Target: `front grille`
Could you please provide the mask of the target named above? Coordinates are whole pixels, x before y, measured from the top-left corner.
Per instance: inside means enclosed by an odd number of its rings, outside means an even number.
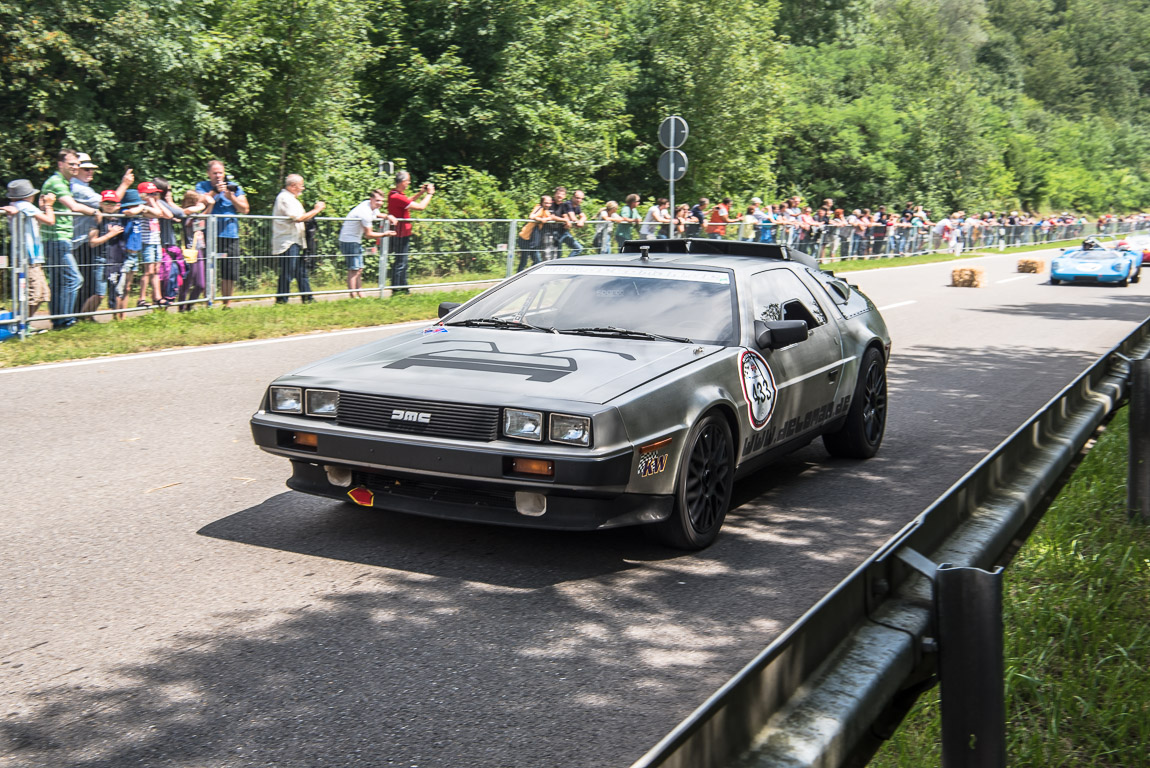
[[[354,471],[352,475],[352,485],[367,487],[378,495],[427,501],[465,506],[510,510],[516,510],[514,491],[503,491],[449,486],[426,481],[404,480],[370,472]]]
[[[384,431],[475,441],[491,441],[497,439],[500,415],[500,407],[421,400],[355,393],[340,392],[337,423],[347,426]]]

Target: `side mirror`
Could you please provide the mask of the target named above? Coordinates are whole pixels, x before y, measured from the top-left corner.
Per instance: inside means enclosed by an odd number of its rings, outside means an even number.
[[[438,317],[442,318],[462,305],[460,303],[452,302],[440,302],[438,309]]]
[[[756,320],[754,325],[756,342],[761,349],[777,349],[804,341],[808,338],[808,327],[806,321],[800,320],[764,321]]]

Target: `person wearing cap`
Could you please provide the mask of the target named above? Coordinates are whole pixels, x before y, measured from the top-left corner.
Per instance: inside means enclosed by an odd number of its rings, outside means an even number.
[[[27,263],[28,319],[34,316],[42,302],[51,302],[51,289],[43,271],[44,257],[40,225],[52,226],[57,222],[53,206],[56,198],[49,192],[41,197],[39,208],[35,203],[35,197],[39,192],[27,179],[17,179],[7,184],[7,196],[10,204],[2,208],[11,218],[9,222],[9,232],[13,231],[18,225],[23,227],[24,250]]]
[[[229,307],[234,290],[234,284],[239,275],[240,250],[238,221],[236,215],[247,215],[251,209],[242,186],[228,180],[224,165],[221,161],[213,159],[207,164],[208,180],[198,182],[195,187],[205,205],[205,214],[217,217],[217,228],[216,243],[208,243],[209,252],[222,255],[217,261],[219,273],[223,308]]]
[[[143,269],[140,281],[140,290],[137,308],[148,308],[153,305],[147,301],[147,295],[150,291],[154,305],[164,307],[171,303],[163,299],[160,286],[159,269],[161,258],[161,219],[171,219],[173,215],[159,204],[160,190],[152,181],[144,181],[137,186],[137,191],[142,199],[141,244],[140,260]]]
[[[122,310],[126,308],[127,298],[131,291],[133,277],[138,268],[143,245],[142,240],[144,201],[136,189],[128,189],[120,200],[119,209],[122,216],[121,225],[123,230],[119,238],[111,240],[105,254],[108,304],[110,309]],[[117,314],[116,319],[122,319],[123,314]]]
[[[84,215],[73,217],[72,253],[82,278],[82,283],[77,298],[77,304],[80,312],[97,294],[97,285],[93,252],[89,244],[89,233],[99,220],[101,197],[90,185],[95,172],[98,167],[86,153],[77,153],[79,165],[75,173],[68,181],[72,199],[89,208],[95,209],[95,215]]]
[[[44,182],[43,192],[54,196],[55,223],[44,228],[42,236],[51,291],[50,312],[55,317],[52,321],[53,328],[60,329],[75,325],[76,319],[71,316],[76,312],[79,293],[83,280],[73,253],[73,214],[96,215],[97,209],[76,201],[72,196],[70,180],[78,172],[80,164],[78,153],[72,149],[62,149],[58,155],[58,170]]]
[[[298,174],[289,174],[285,179],[284,187],[277,196],[273,208],[272,241],[272,253],[278,257],[279,266],[276,304],[286,304],[293,279],[297,281],[302,301],[307,304],[313,301],[306,262],[300,255],[305,246],[305,222],[317,216],[326,206],[325,201],[319,201],[307,212],[298,198],[305,188],[304,178]]]
[[[91,254],[91,264],[90,275],[85,273],[85,292],[87,292],[88,280],[92,282],[91,294],[81,303],[81,313],[90,313],[98,310],[102,301],[108,292],[108,283],[106,276],[107,253],[110,242],[115,241],[124,230],[118,218],[108,218],[118,212],[120,200],[116,190],[104,190],[101,194],[100,205],[101,216],[93,219],[86,246]]]
[[[155,200],[158,205],[169,213],[170,217],[160,218],[160,261],[158,269],[158,275],[161,291],[161,304],[165,306],[177,301],[188,268],[173,223],[178,220],[182,229],[185,224],[186,212],[173,201],[170,182],[165,177],[155,176],[152,181],[159,193]]]

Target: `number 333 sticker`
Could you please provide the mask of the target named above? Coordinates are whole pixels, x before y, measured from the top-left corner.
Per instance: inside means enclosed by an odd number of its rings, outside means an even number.
[[[740,356],[741,377],[744,395],[747,401],[750,420],[756,431],[767,425],[773,413],[777,396],[777,389],[773,375],[768,364],[759,354],[745,349]]]

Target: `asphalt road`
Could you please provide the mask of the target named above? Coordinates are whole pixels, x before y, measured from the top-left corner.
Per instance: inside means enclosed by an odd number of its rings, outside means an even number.
[[[736,505],[716,546],[694,556],[660,550],[634,529],[582,534],[536,532],[443,522],[366,510],[286,491],[287,464],[252,447],[247,422],[269,380],[296,365],[393,331],[383,329],[0,372],[0,399],[7,438],[0,492],[4,508],[0,569],[5,622],[0,629],[0,766],[402,766],[466,768],[629,765],[864,558],[1150,312],[1150,279],[1129,288],[1047,285],[1044,277],[1013,273],[1016,255],[981,259],[988,285],[979,289],[947,288],[951,263],[849,274],[883,309],[894,338],[889,426],[880,456],[865,462],[830,459],[818,442],[736,488]]]

